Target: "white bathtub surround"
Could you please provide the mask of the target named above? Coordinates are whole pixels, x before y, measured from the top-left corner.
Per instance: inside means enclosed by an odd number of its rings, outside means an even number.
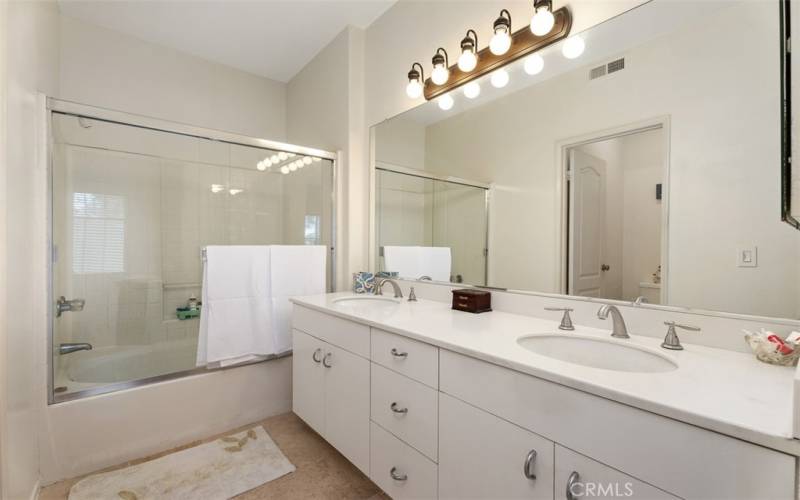
[[[323,245],[274,245],[270,247],[271,326],[275,352],[280,353],[285,352],[291,349],[291,328],[290,324],[292,307],[289,297],[321,294],[326,292],[326,257],[327,247]]]
[[[631,330],[630,344],[658,353],[678,365],[676,370],[653,373],[635,373],[593,368],[565,362],[531,352],[517,344],[519,338],[539,333],[578,335],[606,340],[610,338],[609,330],[582,326],[579,318],[574,317],[576,333],[561,333],[558,329],[558,317],[550,320],[497,311],[480,314],[471,314],[452,310],[449,303],[420,299],[417,303],[402,302],[382,307],[343,308],[332,301],[349,293],[339,293],[294,299],[294,303],[331,315],[352,320],[537,377],[701,427],[800,456],[800,442],[793,439],[793,412],[794,368],[767,365],[757,360],[753,355],[685,343],[691,332],[683,335],[685,351],[667,351],[659,347],[662,339],[644,337]]]
[[[92,475],[74,485],[69,494],[69,500],[94,500],[100,498],[121,498],[125,500],[190,498],[227,499],[294,471],[295,467],[287,459],[262,427],[258,426],[245,431],[218,439],[212,442],[170,454],[157,459],[114,471]]]
[[[452,264],[451,249],[447,247],[403,246],[384,246],[384,255],[385,269],[390,272],[397,272],[399,276],[416,278],[427,276],[436,281],[450,282]]]
[[[796,494],[796,467],[800,446],[791,436],[791,394],[794,369],[763,365],[747,354],[687,344],[681,352],[668,352],[658,347],[660,340],[634,335],[611,344],[656,357],[661,363],[598,368],[558,360],[526,349],[518,340],[540,334],[605,343],[611,331],[585,327],[576,320],[576,332],[559,332],[558,322],[497,311],[476,315],[451,310],[448,303],[423,300],[412,302],[361,299],[360,307],[347,306],[342,293],[294,299],[294,411],[393,498],[461,498],[472,495],[508,498],[559,498],[572,483],[625,486],[631,498],[794,498]],[[609,358],[624,361],[621,354],[608,351]],[[663,371],[640,371],[655,367]]]

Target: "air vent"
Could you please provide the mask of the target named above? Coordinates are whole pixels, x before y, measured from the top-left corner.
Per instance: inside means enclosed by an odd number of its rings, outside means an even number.
[[[625,58],[621,58],[611,62],[607,64],[607,73],[610,74],[619,71],[623,70],[625,67]]]
[[[590,80],[593,79],[599,78],[606,75],[606,67],[607,66],[603,65],[594,68],[590,70]]]

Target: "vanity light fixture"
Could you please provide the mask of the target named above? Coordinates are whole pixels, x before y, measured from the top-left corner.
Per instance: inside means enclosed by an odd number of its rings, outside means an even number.
[[[543,70],[544,66],[544,61],[542,57],[538,54],[532,54],[525,59],[524,64],[524,71],[529,75],[534,75],[539,74]]]
[[[445,48],[439,47],[432,59],[433,69],[431,76],[433,83],[437,85],[443,85],[448,81],[450,72],[448,67],[449,65],[449,59]]]
[[[443,94],[438,100],[438,105],[441,110],[447,111],[451,109],[454,105],[454,101],[452,97],[448,94]]]
[[[278,157],[280,161],[285,161],[287,158],[288,160],[288,154],[285,152],[282,151],[278,153]]]
[[[458,67],[461,71],[466,72],[472,71],[477,65],[478,58],[477,57],[478,38],[475,31],[469,28],[465,37],[461,41],[460,46],[462,51],[458,61]]]
[[[508,83],[510,78],[508,72],[504,69],[501,68],[493,72],[491,76],[491,83],[493,87],[497,88],[501,88],[505,87]]]
[[[296,171],[298,167],[296,163],[297,162],[293,162],[288,165],[290,171]]]
[[[408,84],[406,88],[406,93],[409,98],[415,99],[421,96],[423,91],[424,69],[420,63],[416,62],[412,64],[412,68],[408,73]],[[418,66],[419,70],[416,69]]]
[[[263,161],[259,161],[257,165],[257,169],[260,171],[265,171],[267,167],[266,163]]]
[[[567,39],[564,43],[562,47],[562,54],[568,59],[574,59],[580,56],[584,52],[585,48],[585,42],[581,36],[576,35]]]
[[[467,98],[472,99],[477,98],[480,94],[481,89],[479,84],[473,80],[464,86],[464,94]]]
[[[509,51],[512,42],[511,33],[511,16],[508,10],[502,9],[498,18],[494,21],[493,28],[494,34],[491,39],[489,47],[492,54],[497,55],[502,55]]]
[[[310,165],[312,162],[312,158],[307,156],[302,159],[304,160],[302,160],[305,165]]]
[[[280,159],[277,154],[273,154],[270,158],[270,160],[273,164],[277,164],[280,160]]]
[[[211,187],[211,192],[215,194],[220,192],[224,190],[224,186],[220,184],[212,184]]]
[[[243,192],[245,190],[241,189],[234,188],[230,189],[229,190],[229,194],[232,196],[234,196]]]
[[[289,174],[290,172],[289,166],[285,165],[281,167],[280,170],[282,174]]]
[[[531,31],[534,35],[541,36],[547,35],[552,30],[555,23],[555,18],[552,12],[552,0],[534,0],[534,14],[531,20],[530,27]]]
[[[315,162],[320,162],[321,160],[321,158],[317,157],[313,157],[312,161]]]

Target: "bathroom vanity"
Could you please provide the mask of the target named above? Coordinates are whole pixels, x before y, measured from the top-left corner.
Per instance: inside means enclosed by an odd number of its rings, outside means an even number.
[[[677,353],[659,349],[660,340],[634,335],[625,340],[610,339],[609,331],[578,326],[574,332],[559,331],[555,322],[497,311],[480,316],[451,310],[449,304],[428,300],[410,302],[384,297],[332,294],[294,299],[294,411],[393,498],[583,498],[614,495],[635,498],[796,498],[796,465],[800,444],[791,437],[793,369],[763,365],[747,354],[693,345]],[[576,340],[573,350],[591,349],[597,358],[618,362],[618,368],[585,365],[578,357],[566,363],[559,346],[551,342],[555,336]]]

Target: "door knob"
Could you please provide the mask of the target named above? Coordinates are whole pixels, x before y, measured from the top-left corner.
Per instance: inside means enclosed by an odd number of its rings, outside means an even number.
[[[601,271],[608,271],[610,270],[610,266],[607,264],[602,264],[601,267]]]

